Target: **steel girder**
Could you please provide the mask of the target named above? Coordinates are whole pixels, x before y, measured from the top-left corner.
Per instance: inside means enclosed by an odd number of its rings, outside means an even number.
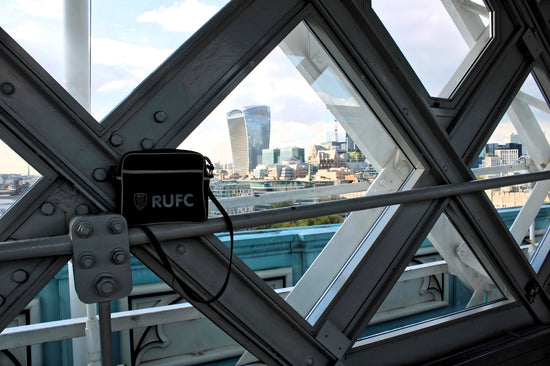
[[[389,129],[425,169],[416,186],[463,182],[474,178],[467,167],[488,138],[533,66],[544,90],[548,90],[548,48],[544,25],[533,33],[531,23],[547,18],[547,1],[539,5],[531,1],[490,3],[494,16],[494,38],[449,101],[430,97],[366,2],[298,1],[233,1],[169,59],[99,125],[4,33],[0,33],[0,82],[13,84],[16,93],[0,95],[0,120],[8,143],[46,176],[34,195],[18,204],[21,208],[2,220],[2,238],[18,239],[65,234],[67,221],[83,204],[93,211],[111,212],[115,207],[112,185],[104,181],[106,171],[124,152],[147,147],[175,147],[285,35],[299,21],[316,13],[322,21],[311,20],[310,27],[343,57],[343,69]],[[542,287],[534,299],[526,298],[526,283],[545,283],[549,279],[536,276],[485,196],[481,193],[423,203],[405,204],[396,209],[388,228],[383,229],[367,253],[347,274],[343,285],[312,326],[269,290],[242,262],[236,262],[227,292],[213,305],[194,304],[234,338],[266,362],[294,364],[315,360],[315,364],[334,364],[350,348],[377,309],[440,214],[445,210],[491,273],[501,279],[517,301],[470,311],[466,316],[455,316],[439,321],[386,338],[359,342],[345,357],[351,365],[382,354],[393,364],[405,353],[409,362],[429,359],[436,347],[440,355],[487,339],[497,330],[512,330],[548,321],[550,300]],[[66,256],[14,262],[1,268],[7,275],[22,267],[29,273],[28,279],[1,294],[6,301],[0,306],[0,329],[5,326],[68,260]],[[217,240],[210,236],[185,242],[194,254],[173,260],[179,275],[200,291],[215,291],[215,284],[199,269],[207,267],[220,274],[227,264],[227,249]],[[136,255],[170,285],[173,281],[148,246],[134,249]],[[153,121],[154,112],[161,110],[169,117],[161,125]],[[46,216],[40,205],[53,202],[58,210]],[[508,315],[512,320],[505,325],[497,319]],[[323,342],[320,336],[330,334],[332,339]],[[175,245],[163,243],[168,252]],[[533,43],[541,48],[533,54]],[[264,316],[266,323],[256,321]]]

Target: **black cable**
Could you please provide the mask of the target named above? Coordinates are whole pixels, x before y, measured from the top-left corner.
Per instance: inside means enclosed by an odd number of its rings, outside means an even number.
[[[444,301],[444,296],[442,287],[436,275],[431,275],[429,276],[428,277],[428,285],[427,290],[435,290],[439,292],[442,301]],[[419,264],[423,264],[426,262],[423,262],[415,258],[414,258],[410,261]],[[436,283],[437,287],[435,287],[431,286],[432,277]]]
[[[139,226],[146,234],[153,246],[163,265],[174,278],[177,283],[190,300],[204,304],[209,304],[219,299],[225,290],[228,284],[230,276],[233,258],[234,246],[234,241],[233,226],[229,216],[223,207],[215,197],[211,190],[209,188],[208,193],[209,197],[219,210],[224,218],[230,234],[230,252],[228,268],[224,281],[221,287],[215,295],[208,299],[203,299],[193,290],[177,276],[166,254],[162,248],[159,241],[149,227],[145,225]],[[171,287],[175,287],[173,282]]]

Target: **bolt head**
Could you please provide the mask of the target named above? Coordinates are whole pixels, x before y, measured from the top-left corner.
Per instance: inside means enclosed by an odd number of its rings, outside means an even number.
[[[87,269],[88,269],[94,266],[96,261],[95,256],[92,252],[87,251],[82,253],[79,257],[79,263],[82,268]]]
[[[89,207],[85,204],[81,204],[77,206],[75,211],[77,215],[86,215],[90,213],[90,211]]]
[[[0,85],[0,89],[2,93],[6,95],[10,95],[14,93],[15,92],[15,88],[13,84],[9,82],[5,82]]]
[[[113,146],[119,146],[121,145],[123,141],[122,136],[118,135],[120,134],[113,133],[110,138],[110,141]]]
[[[116,290],[117,289],[117,285],[115,279],[110,275],[103,275],[97,280],[96,285],[96,289],[99,295],[103,297],[108,297],[112,295]]]
[[[161,123],[165,121],[167,117],[166,113],[163,111],[158,111],[154,113],[154,118],[156,122]]]
[[[93,229],[92,225],[88,222],[85,221],[83,222],[78,223],[76,230],[77,235],[82,238],[86,238],[91,236],[93,231]]]
[[[154,144],[152,140],[148,138],[144,138],[141,142],[141,146],[144,150],[148,150],[152,148]]]
[[[182,244],[177,244],[175,249],[176,253],[181,255],[185,253],[185,246]]]
[[[122,264],[126,262],[127,258],[127,254],[125,250],[118,248],[117,248],[112,251],[112,253],[111,258],[114,264]]]
[[[120,219],[114,218],[116,219],[112,219],[109,223],[109,230],[114,234],[119,234],[123,232],[125,227],[125,226],[124,222]]]
[[[17,283],[23,283],[27,281],[28,279],[28,274],[25,270],[21,269],[18,269],[12,273],[12,280]]]
[[[55,211],[55,207],[52,203],[48,202],[46,202],[42,204],[41,209],[42,214],[48,216],[52,216]]]
[[[96,181],[101,182],[105,181],[107,178],[107,173],[105,169],[101,168],[98,168],[93,171],[93,176]]]

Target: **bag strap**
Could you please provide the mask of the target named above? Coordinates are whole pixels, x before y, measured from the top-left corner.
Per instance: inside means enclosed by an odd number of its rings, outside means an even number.
[[[149,227],[145,225],[139,226],[145,233],[153,245],[154,248],[161,261],[164,266],[174,278],[177,283],[190,300],[204,304],[209,304],[219,299],[225,290],[228,284],[232,266],[234,247],[234,232],[232,222],[230,217],[223,207],[214,195],[210,187],[208,190],[208,196],[223,216],[230,234],[230,252],[228,268],[224,281],[221,287],[215,295],[208,299],[202,299],[201,297],[176,275],[166,254],[162,248],[159,241]],[[172,287],[175,287],[175,283],[172,283]]]

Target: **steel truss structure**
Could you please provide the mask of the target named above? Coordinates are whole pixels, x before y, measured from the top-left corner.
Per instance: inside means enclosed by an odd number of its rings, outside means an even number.
[[[0,329],[4,329],[71,258],[68,223],[75,216],[115,212],[116,202],[114,187],[107,180],[107,172],[126,151],[177,147],[246,75],[299,24],[306,23],[410,160],[400,165],[401,153],[395,154],[396,171],[383,174],[408,177],[402,187],[413,190],[400,192],[369,231],[360,235],[349,256],[334,264],[335,236],[310,273],[334,271],[311,304],[308,299],[314,279],[305,278],[284,301],[237,257],[234,263],[228,288],[216,303],[191,303],[263,363],[277,365],[361,365],[474,362],[482,359],[508,361],[521,356],[538,361],[547,349],[550,315],[548,243],[545,237],[530,264],[516,243],[527,230],[549,189],[547,181],[539,181],[511,231],[507,229],[481,188],[457,190],[476,178],[469,168],[509,107],[523,141],[530,141],[532,161],[527,166],[531,172],[546,171],[550,158],[550,145],[525,117],[530,99],[515,98],[530,72],[535,77],[547,103],[550,92],[550,2],[546,0],[486,0],[491,22],[487,28],[471,17],[484,7],[473,1],[443,0],[473,51],[446,88],[449,98],[431,97],[367,1],[359,0],[232,0],[99,124],[5,32],[0,30],[0,137],[44,176],[0,221],[1,278],[6,279],[0,289]],[[449,218],[486,270],[509,292],[505,300],[365,339],[358,338],[443,212]],[[159,227],[156,231],[177,275],[199,294],[214,294],[228,265],[229,250],[213,233],[226,230],[222,219],[216,219],[181,230],[176,224]],[[176,283],[140,230],[129,230],[130,251],[168,284]],[[236,227],[287,220],[290,211],[300,218],[317,215],[316,209],[340,213],[343,207],[328,202],[308,211],[286,209],[270,215],[235,215]],[[359,201],[351,210],[388,205],[375,195]],[[367,218],[359,213],[346,223],[343,231],[352,232]],[[313,68],[323,66],[302,64],[300,71],[314,78]],[[529,182],[547,178],[546,173],[521,177]],[[416,199],[406,199],[420,189],[427,194]],[[364,132],[356,131],[357,138],[369,142]],[[286,42],[288,49],[299,52],[291,41]],[[439,195],[436,186],[450,187]],[[240,363],[257,362],[246,356]],[[154,118],[161,111],[166,118]]]

